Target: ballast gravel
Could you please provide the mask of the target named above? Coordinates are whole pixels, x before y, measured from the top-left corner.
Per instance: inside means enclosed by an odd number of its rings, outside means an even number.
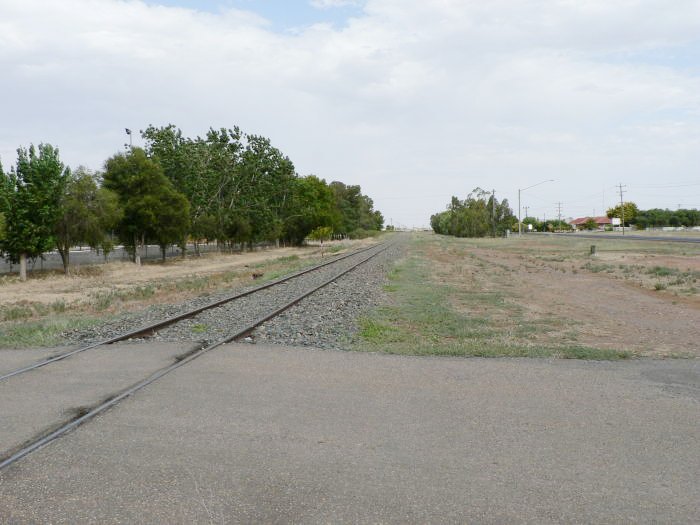
[[[396,260],[401,256],[403,249],[401,245],[397,244],[386,251],[303,300],[298,304],[262,325],[254,332],[251,342],[292,345],[345,350],[349,349],[359,328],[358,322],[364,313],[386,301],[386,293],[383,289],[388,274]]]
[[[332,349],[347,349],[357,328],[357,321],[364,311],[380,303],[383,297],[382,284],[392,263],[402,251],[400,242],[308,297],[279,316],[263,324],[245,341],[310,346]],[[233,301],[222,306],[205,311],[192,318],[183,320],[159,331],[151,338],[156,341],[177,342],[212,343],[238,331],[275,308],[301,295],[311,287],[317,285],[372,253],[364,252],[287,282]],[[198,298],[175,305],[155,305],[141,311],[128,314],[93,328],[68,332],[63,335],[67,344],[82,345],[104,340],[143,326],[205,305],[232,293],[228,292]],[[253,285],[237,292],[255,288]]]

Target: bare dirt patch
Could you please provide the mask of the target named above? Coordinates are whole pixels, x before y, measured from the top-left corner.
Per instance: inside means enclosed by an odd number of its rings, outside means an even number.
[[[430,256],[441,264],[436,274],[441,281],[485,292],[502,294],[504,301],[478,304],[467,302],[456,306],[468,314],[487,316],[502,323],[504,331],[544,344],[567,342],[594,347],[630,351],[636,354],[652,356],[685,355],[700,356],[700,300],[697,294],[682,291],[693,288],[695,271],[700,270],[700,259],[695,248],[670,248],[689,252],[684,255],[663,253],[668,247],[644,245],[642,254],[633,246],[623,247],[592,257],[586,254],[582,246],[564,239],[549,241],[513,239],[509,240],[443,240]],[[676,292],[669,285],[659,288],[653,288],[661,279],[683,281]]]

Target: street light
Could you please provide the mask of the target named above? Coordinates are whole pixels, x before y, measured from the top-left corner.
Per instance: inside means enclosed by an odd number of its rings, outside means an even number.
[[[521,209],[521,192],[542,184],[549,182],[554,182],[554,179],[548,179],[522,189],[518,189],[518,235],[521,236],[522,234]]]

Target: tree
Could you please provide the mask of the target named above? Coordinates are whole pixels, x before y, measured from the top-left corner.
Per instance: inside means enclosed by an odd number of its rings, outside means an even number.
[[[323,253],[324,241],[329,240],[332,234],[332,229],[328,226],[319,226],[311,231],[309,235],[311,239],[320,241],[321,249],[321,255],[323,258]]]
[[[676,210],[658,209],[640,210],[631,222],[639,229],[670,226],[679,226],[692,227],[700,225],[700,211],[693,209],[680,209]]]
[[[453,196],[446,211],[431,216],[431,226],[436,233],[464,237],[483,237],[493,233],[495,224],[496,233],[501,235],[508,229],[512,228],[515,218],[506,200],[499,202],[495,200],[492,194],[476,187],[463,202],[457,197]]]
[[[2,167],[2,163],[0,161],[0,245],[5,237],[6,229],[5,217],[9,209],[9,201],[11,190],[10,179],[5,173]]]
[[[119,238],[131,253],[135,262],[140,265],[141,251],[147,240],[155,241],[161,246],[161,250],[170,243],[181,242],[187,234],[189,223],[189,204],[186,198],[174,189],[172,182],[165,176],[159,164],[146,156],[144,150],[134,147],[130,152],[117,154],[106,161],[103,181],[104,187],[117,193],[123,211],[123,215],[117,227]]]
[[[607,210],[607,215],[609,219],[614,217],[619,218],[624,221],[624,225],[628,225],[630,222],[634,222],[639,210],[636,204],[632,202],[626,202],[623,209],[623,205],[618,205],[614,207]]]
[[[325,181],[315,176],[298,177],[293,181],[290,201],[284,210],[284,239],[297,245],[302,244],[304,240],[315,228],[327,226],[332,231],[332,225],[339,223],[340,215],[335,207],[334,194]]]
[[[191,232],[195,243],[195,252],[199,254],[198,241],[202,239],[216,239],[221,233],[220,223],[217,219],[221,209],[226,188],[233,169],[237,162],[237,153],[241,147],[239,142],[240,132],[236,130],[221,130],[221,135],[211,129],[206,139],[198,138],[194,139],[184,138],[180,130],[171,124],[160,128],[150,126],[141,133],[147,144],[147,154],[161,165],[164,174],[172,183],[175,189],[186,197],[189,203]]]
[[[558,232],[565,231],[572,231],[573,227],[569,223],[564,220],[555,219],[551,219],[546,222],[546,229],[551,232],[558,231]]]
[[[598,225],[594,218],[588,218],[582,225],[585,230],[589,230],[589,231],[598,229]]]
[[[60,200],[69,172],[60,161],[58,149],[48,144],[40,144],[36,149],[33,144],[27,149],[19,148],[16,168],[11,171],[9,178],[9,195],[7,199],[6,232],[0,248],[12,262],[20,262],[20,280],[26,280],[27,258],[34,258],[40,256],[55,245],[54,228],[59,209]]]
[[[347,185],[338,181],[334,181],[329,185],[335,197],[335,205],[338,215],[337,223],[333,225],[336,232],[347,235],[362,236],[363,230],[382,230],[384,220],[381,213],[373,209],[373,203],[372,199],[362,194],[361,189],[359,185]]]
[[[98,188],[94,175],[84,167],[80,167],[68,176],[64,192],[61,196],[59,210],[55,226],[56,246],[61,256],[65,273],[69,274],[70,254],[70,248],[79,244],[85,244],[96,250],[103,248],[110,249],[110,244],[107,239],[107,231],[115,228],[121,216],[116,194],[105,188]]]
[[[149,235],[161,249],[161,260],[165,262],[167,246],[174,244],[179,245],[184,257],[186,250],[186,240],[189,227],[189,203],[184,195],[170,188],[163,188],[159,194],[152,196],[151,208],[155,217]]]
[[[362,235],[365,230],[381,230],[384,220],[382,214],[373,208],[372,200],[361,193],[360,186],[348,186],[339,182],[328,184],[315,176],[299,177],[295,172],[293,163],[264,136],[243,134],[239,128],[210,128],[205,137],[192,139],[183,137],[182,132],[172,125],[159,128],[150,126],[142,133],[147,145],[147,156],[158,163],[177,191],[185,195],[190,203],[191,233],[195,239],[214,239],[229,246],[235,242],[276,241],[302,243],[310,231],[319,226],[331,226],[337,233]]]

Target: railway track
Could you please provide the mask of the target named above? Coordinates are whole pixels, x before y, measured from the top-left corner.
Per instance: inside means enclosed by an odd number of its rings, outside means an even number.
[[[222,307],[239,299],[257,294],[261,292],[288,282],[292,280],[330,266],[335,265],[340,262],[377,249],[377,244],[360,250],[334,258],[329,261],[309,267],[247,290],[235,293],[177,315],[152,323],[147,324],[123,333],[46,359],[5,373],[0,376],[0,383],[12,377],[52,364],[93,349],[118,342],[141,337],[149,337],[154,335],[160,330],[182,321],[194,318],[204,312]]]
[[[24,440],[22,444],[0,452],[0,470],[5,469],[27,455],[45,446],[166,375],[186,365],[201,356],[225,344],[249,336],[257,327],[295,305],[300,301],[392,247],[396,242],[387,242],[345,255],[245,291],[231,295],[198,308],[90,345],[58,355],[40,362],[14,370],[0,377],[0,384],[17,382],[25,374],[91,350],[95,350],[117,342],[150,335],[179,323],[192,321],[203,315],[235,315],[236,311],[245,309],[245,314],[239,322],[231,320],[230,331],[212,340],[206,341],[183,355],[175,356],[174,362],[151,372],[140,380],[116,392],[110,392],[107,398],[91,407],[82,409],[67,421],[51,425],[38,434]],[[263,305],[257,309],[251,309],[251,304],[257,300]]]

